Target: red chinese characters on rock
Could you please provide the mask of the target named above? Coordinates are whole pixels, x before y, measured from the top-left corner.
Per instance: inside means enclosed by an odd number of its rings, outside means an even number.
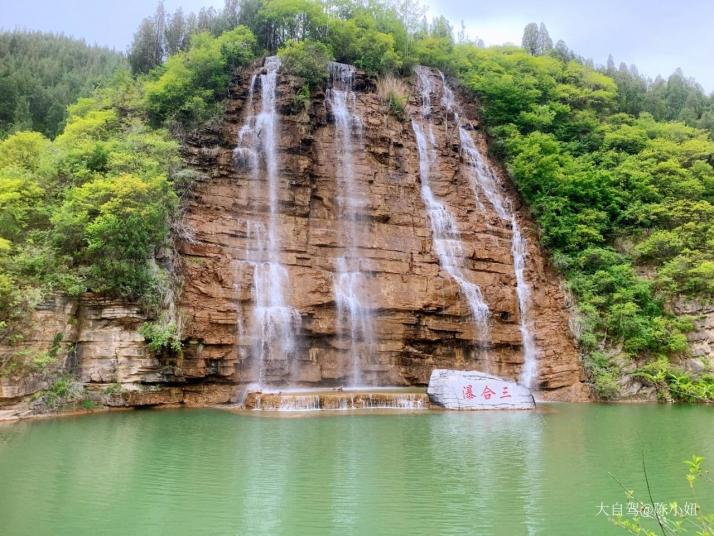
[[[486,400],[490,400],[491,397],[495,394],[496,394],[487,384],[480,395]]]
[[[487,384],[478,396],[474,391],[473,384],[467,384],[462,387],[464,400],[472,400],[480,397],[484,400],[488,400],[495,399],[498,393]],[[497,399],[503,399],[512,398],[508,385],[505,385],[500,388],[500,395]],[[496,387],[497,391],[500,387]]]

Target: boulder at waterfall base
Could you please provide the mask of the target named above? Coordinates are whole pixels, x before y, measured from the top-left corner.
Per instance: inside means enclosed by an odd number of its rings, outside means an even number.
[[[534,398],[529,389],[521,384],[479,371],[465,371],[445,369],[434,369],[431,375],[427,391],[432,404],[448,409],[467,410],[513,409],[535,409],[535,404]]]

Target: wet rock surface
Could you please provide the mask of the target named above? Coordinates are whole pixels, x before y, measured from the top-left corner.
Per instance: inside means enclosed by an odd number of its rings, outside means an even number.
[[[443,109],[435,106],[432,119],[439,157],[431,186],[436,197],[449,207],[460,229],[467,262],[464,272],[470,280],[478,284],[491,311],[488,339],[480,339],[471,318],[469,307],[456,282],[440,266],[433,244],[427,211],[420,195],[419,162],[416,140],[408,119],[402,122],[389,114],[374,91],[372,82],[357,72],[354,79],[353,113],[361,119],[359,136],[352,149],[353,192],[363,203],[356,208],[357,244],[346,244],[340,233],[338,157],[342,149],[332,111],[322,92],[314,94],[307,108],[296,110],[292,97],[301,82],[282,74],[277,86],[279,177],[279,212],[277,216],[281,262],[288,274],[287,303],[301,314],[293,366],[268,370],[268,380],[277,385],[339,385],[349,383],[352,367],[349,342],[339,334],[334,289],[337,261],[349,247],[358,250],[365,281],[360,293],[371,308],[377,349],[360,365],[365,385],[426,385],[433,368],[486,369],[503,377],[518,378],[524,362],[511,245],[511,229],[485,200],[483,210],[476,205],[461,150],[458,130]],[[195,187],[184,217],[193,232],[192,237],[179,243],[185,271],[181,306],[186,315],[189,346],[184,365],[198,377],[211,369],[232,382],[249,383],[259,379],[251,339],[240,329],[250,324],[255,299],[250,254],[249,224],[267,219],[269,202],[263,173],[257,177],[234,163],[232,152],[245,117],[251,75],[236,78],[223,128],[195,138],[186,151],[188,159],[204,178]],[[568,315],[560,281],[541,253],[533,225],[498,167],[498,186],[510,200],[527,243],[526,277],[532,288],[530,316],[538,350],[537,389],[550,399],[581,400],[587,397],[577,353],[568,325]],[[475,120],[467,118],[478,147],[486,153],[486,141]],[[421,102],[412,88],[407,116],[417,114]],[[439,102],[438,87],[433,102]]]

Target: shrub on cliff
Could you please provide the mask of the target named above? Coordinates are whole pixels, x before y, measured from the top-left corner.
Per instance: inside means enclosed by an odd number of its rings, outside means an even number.
[[[165,64],[156,68],[145,86],[145,104],[150,118],[156,124],[174,121],[185,126],[193,126],[211,117],[217,110],[216,105],[226,93],[234,69],[250,62],[254,58],[256,46],[255,38],[251,31],[243,25],[215,37],[206,32],[195,34],[191,39],[190,49],[170,57]]]
[[[72,258],[74,263],[87,265],[87,285],[95,291],[137,298],[149,287],[152,277],[150,260],[167,234],[171,215],[176,206],[176,198],[166,177],[141,177],[130,173],[114,176],[100,177],[68,192],[64,201],[53,216],[54,236],[59,252]]]
[[[401,120],[404,116],[409,93],[408,87],[404,81],[390,74],[380,78],[376,84],[377,93],[381,101],[394,116]]]
[[[119,75],[110,85],[70,107],[67,127],[53,142],[36,133],[19,132],[0,142],[0,338],[12,333],[15,320],[21,319],[43,296],[56,291],[77,295],[89,290],[107,295],[146,300],[155,290],[158,269],[153,261],[155,254],[166,242],[170,221],[178,200],[172,189],[171,178],[180,167],[177,143],[163,129],[153,129],[145,124],[137,96],[142,83]]]
[[[278,55],[282,61],[283,67],[286,71],[302,78],[309,87],[313,88],[322,84],[328,77],[328,65],[334,58],[331,50],[324,44],[316,41],[308,40],[299,41],[293,40],[287,43],[278,51]]]

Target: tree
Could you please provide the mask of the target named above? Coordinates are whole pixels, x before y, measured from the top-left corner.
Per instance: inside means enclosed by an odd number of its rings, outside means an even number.
[[[278,54],[281,59],[286,70],[304,79],[307,85],[314,88],[328,78],[328,64],[334,57],[330,49],[322,43],[310,40],[301,40],[303,41],[291,40],[278,51]]]
[[[32,129],[53,138],[62,127],[66,116],[66,107],[80,97],[88,95],[96,85],[103,83],[125,62],[120,54],[105,48],[89,46],[83,41],[63,36],[38,32],[14,31],[0,33],[0,138],[8,133]]]
[[[558,40],[552,52],[553,55],[558,58],[562,61],[566,62],[570,61],[574,59],[574,55],[567,46],[563,40]]]
[[[433,19],[431,24],[429,33],[432,37],[441,38],[446,40],[450,43],[453,43],[454,39],[452,26],[446,18],[442,16],[440,16]]]
[[[608,75],[612,76],[615,72],[615,63],[612,54],[609,54],[607,60],[607,64],[606,71]]]
[[[544,23],[542,21],[538,31],[538,35],[537,44],[538,50],[537,55],[543,55],[549,53],[553,48],[553,43],[551,38]]]
[[[187,48],[190,36],[186,22],[181,8],[179,7],[173,14],[169,16],[165,27],[164,36],[164,48],[167,55],[172,55]]]
[[[522,46],[529,54],[533,55],[537,55],[539,50],[539,31],[537,23],[530,23],[525,27],[522,39]]]
[[[524,29],[522,41],[522,46],[530,55],[542,55],[550,53],[553,49],[553,44],[546,27],[542,21],[539,26],[535,23],[529,23]]]
[[[218,111],[217,105],[226,93],[233,69],[253,60],[256,46],[255,38],[251,31],[242,25],[215,37],[207,32],[193,34],[190,48],[169,58],[161,71],[154,79],[147,81],[144,90],[144,102],[150,117],[155,124],[170,123],[191,127],[209,118]]]
[[[466,31],[465,24],[463,19],[461,19],[460,24],[460,28],[457,37],[457,42],[459,43],[463,43],[467,42],[468,38]]]
[[[31,115],[29,99],[24,95],[23,95],[16,99],[16,104],[13,116],[12,130],[15,131],[30,130],[32,127],[32,115]]]
[[[225,31],[233,29],[240,24],[239,20],[241,9],[240,5],[242,1],[238,0],[225,0],[224,7],[221,14],[223,29]]]
[[[134,73],[147,73],[152,69],[162,63],[164,56],[163,36],[159,29],[154,18],[146,18],[142,22],[133,39],[128,55],[129,62]]]
[[[678,119],[687,99],[688,90],[686,81],[682,71],[679,67],[667,80],[665,95],[665,100],[667,119]]]

